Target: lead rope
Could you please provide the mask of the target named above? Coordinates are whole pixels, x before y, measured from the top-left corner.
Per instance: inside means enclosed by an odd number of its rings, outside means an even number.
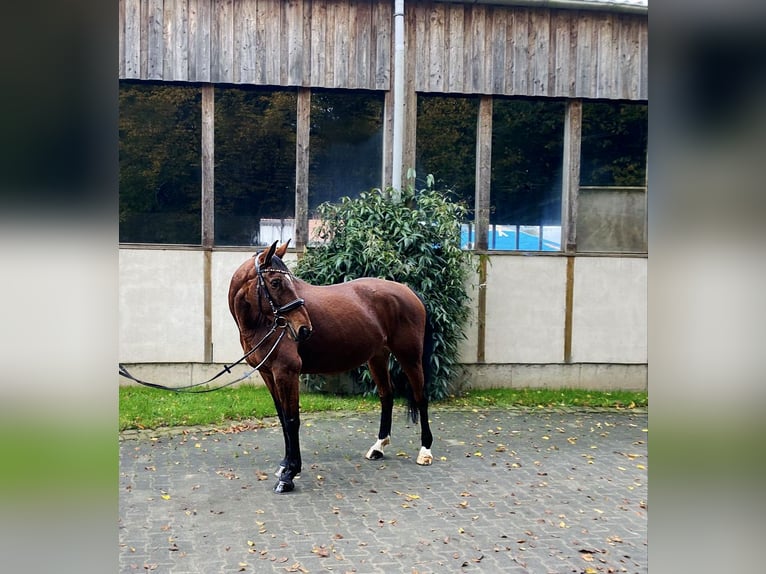
[[[281,341],[285,333],[285,325],[278,325],[276,321],[270,330],[255,346],[236,362],[229,365],[225,365],[221,371],[206,381],[195,383],[181,387],[168,387],[157,383],[153,383],[141,380],[135,377],[120,362],[118,373],[122,376],[142,385],[153,388],[175,392],[198,393],[204,393],[219,390],[232,385],[249,377],[256,371],[260,369],[270,357]],[[267,338],[273,334],[277,328],[282,329],[275,342],[264,358],[260,361],[258,365],[245,374],[234,380],[214,388],[198,390],[191,390],[191,389],[210,383],[225,373],[231,373],[231,368],[242,362],[261,346]]]

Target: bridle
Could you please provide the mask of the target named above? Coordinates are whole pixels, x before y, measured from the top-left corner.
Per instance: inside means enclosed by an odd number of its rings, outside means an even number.
[[[289,270],[270,267],[265,269],[261,268],[257,256],[253,255],[254,265],[258,279],[257,287],[259,294],[262,288],[274,317],[274,324],[280,327],[288,327],[292,337],[297,341],[298,335],[284,316],[286,313],[305,305],[305,300],[300,297],[281,306],[277,306],[267,286],[264,277],[264,273],[278,273],[284,275],[292,280],[292,275]],[[260,305],[260,295],[259,297],[259,307]]]
[[[225,366],[214,376],[204,381],[179,387],[170,387],[160,384],[142,380],[132,375],[123,364],[119,364],[118,374],[144,386],[170,391],[193,393],[211,392],[227,387],[247,378],[262,367],[276,350],[285,334],[285,330],[288,328],[293,339],[298,340],[297,334],[283,315],[304,305],[304,299],[298,298],[282,306],[277,306],[267,286],[263,274],[268,272],[279,273],[291,278],[291,273],[287,270],[272,268],[261,269],[257,257],[254,255],[255,268],[258,278],[257,288],[260,292],[261,286],[274,316],[274,321],[269,330],[253,347],[234,363]],[[244,361],[267,341],[279,328],[281,331],[262,360],[251,370],[234,380],[214,388],[198,389],[201,385],[206,385],[226,373],[232,374],[231,368]]]

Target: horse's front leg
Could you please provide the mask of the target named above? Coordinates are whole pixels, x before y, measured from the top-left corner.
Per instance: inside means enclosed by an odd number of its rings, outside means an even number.
[[[281,494],[294,490],[294,484],[293,479],[300,474],[302,465],[299,440],[300,418],[297,412],[294,416],[284,416],[281,420],[285,442],[285,457],[281,463],[278,471],[278,479],[274,486],[274,493]]]
[[[277,480],[274,486],[274,492],[281,494],[289,492],[295,489],[293,480],[300,474],[302,465],[300,450],[299,432],[300,428],[299,403],[299,382],[298,373],[292,370],[287,372],[261,373],[272,395],[283,433],[285,448],[285,454],[276,472]]]

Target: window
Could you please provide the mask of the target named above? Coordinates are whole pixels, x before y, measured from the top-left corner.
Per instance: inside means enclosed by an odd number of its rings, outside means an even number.
[[[309,242],[314,240],[314,230],[317,223],[311,215],[321,203],[336,202],[343,196],[353,197],[361,192],[380,187],[382,180],[382,166],[384,94],[376,92],[358,92],[313,90],[311,97],[311,109],[309,153],[309,190],[308,195],[309,223]]]
[[[265,245],[277,240],[283,241],[291,237],[295,210],[296,115],[297,95],[295,91],[274,91],[252,88],[228,87],[215,90],[215,244],[220,245]]]
[[[646,220],[647,215],[646,194],[647,115],[648,107],[644,104],[613,102],[583,102],[580,180],[577,221],[577,250],[581,252],[647,252]]]
[[[434,175],[434,186],[440,190],[451,190],[454,201],[463,201],[472,214],[475,202],[476,123],[478,116],[478,99],[473,97],[450,97],[427,95],[418,95],[416,157],[417,188],[424,187],[426,175]],[[464,247],[470,247],[473,241],[472,237],[473,227],[470,222],[462,222],[462,238],[461,242]]]
[[[488,248],[499,250],[559,251],[561,242],[561,214],[563,143],[565,102],[500,98],[495,98],[493,104],[491,203]]]
[[[119,238],[121,242],[179,244],[201,244],[201,158],[200,141],[201,95],[199,89],[185,86],[142,84],[121,82],[119,96]]]
[[[337,201],[344,196],[353,196],[360,192],[380,187],[382,178],[383,106],[383,93],[313,91],[311,96],[309,194],[309,211],[314,210],[320,203]]]
[[[201,162],[202,90],[194,86],[121,81],[119,94],[120,242],[195,245],[202,243],[202,185]],[[223,246],[265,245],[295,236],[297,90],[242,86],[214,88],[214,243]],[[481,188],[489,199],[488,244],[489,250],[561,251],[562,179],[566,101],[495,96],[491,101],[491,177]],[[580,175],[576,209],[577,252],[645,253],[647,249],[646,200],[647,104],[592,101],[582,103]],[[383,165],[384,93],[367,91],[314,90],[311,94],[308,182],[309,242],[316,223],[311,218],[318,205],[381,186]],[[433,175],[437,189],[450,190],[453,200],[464,202],[473,214],[476,198],[477,125],[480,103],[476,96],[417,95],[416,187],[424,187],[426,176]],[[464,248],[474,247],[476,221],[461,222]]]

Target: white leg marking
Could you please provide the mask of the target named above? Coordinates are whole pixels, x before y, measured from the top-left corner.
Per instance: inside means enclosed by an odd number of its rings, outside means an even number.
[[[383,439],[378,439],[374,445],[369,449],[365,456],[369,460],[373,460],[378,459],[383,457],[383,451],[384,447],[390,444],[390,436]]]
[[[416,462],[420,465],[431,465],[433,461],[433,456],[430,450],[423,446],[422,446],[419,452]]]

